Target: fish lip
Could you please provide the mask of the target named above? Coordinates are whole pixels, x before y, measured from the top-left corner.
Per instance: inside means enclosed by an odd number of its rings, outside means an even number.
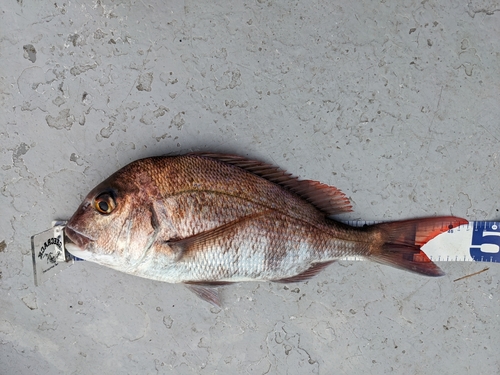
[[[93,239],[89,237],[84,235],[76,230],[68,226],[64,228],[65,240],[67,242],[74,245],[79,248],[83,250],[87,248],[87,247],[93,240]]]

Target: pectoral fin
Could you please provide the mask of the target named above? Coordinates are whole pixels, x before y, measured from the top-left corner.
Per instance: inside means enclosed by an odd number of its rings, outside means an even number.
[[[271,210],[267,210],[258,213],[246,216],[211,230],[194,235],[193,236],[178,240],[165,242],[164,244],[168,246],[175,257],[175,261],[179,261],[186,256],[206,249],[212,247],[216,247],[223,248],[227,243],[233,234],[233,230],[237,230],[242,224],[249,221],[267,214]]]

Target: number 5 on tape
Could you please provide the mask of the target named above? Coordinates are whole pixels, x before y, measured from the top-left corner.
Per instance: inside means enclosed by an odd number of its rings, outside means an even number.
[[[500,226],[495,222],[475,222],[473,231],[470,249],[470,256],[476,261],[500,262]]]

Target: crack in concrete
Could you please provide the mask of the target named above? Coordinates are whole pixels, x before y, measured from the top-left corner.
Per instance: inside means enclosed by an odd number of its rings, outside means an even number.
[[[136,307],[140,309],[143,313],[144,315],[144,319],[146,323],[144,328],[143,329],[142,334],[139,335],[135,338],[128,338],[124,336],[121,337],[131,342],[137,341],[145,337],[148,330],[150,326],[151,320],[148,313],[139,305],[141,304],[135,304]]]
[[[491,4],[492,9],[488,9],[484,6],[477,8],[474,7],[473,1],[470,1],[467,6],[467,11],[468,15],[472,18],[474,18],[476,14],[480,13],[484,13],[486,15],[494,15],[496,11],[497,12],[500,11],[500,8],[495,8],[493,4]]]

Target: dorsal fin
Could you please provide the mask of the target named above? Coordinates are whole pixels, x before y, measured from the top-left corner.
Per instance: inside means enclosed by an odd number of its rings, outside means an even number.
[[[298,195],[328,215],[334,215],[352,211],[351,203],[345,194],[335,187],[311,180],[301,180],[276,166],[255,160],[250,160],[240,156],[227,154],[209,153],[199,152],[201,153],[191,153],[190,155],[205,157],[215,159],[239,167],[279,185]]]

